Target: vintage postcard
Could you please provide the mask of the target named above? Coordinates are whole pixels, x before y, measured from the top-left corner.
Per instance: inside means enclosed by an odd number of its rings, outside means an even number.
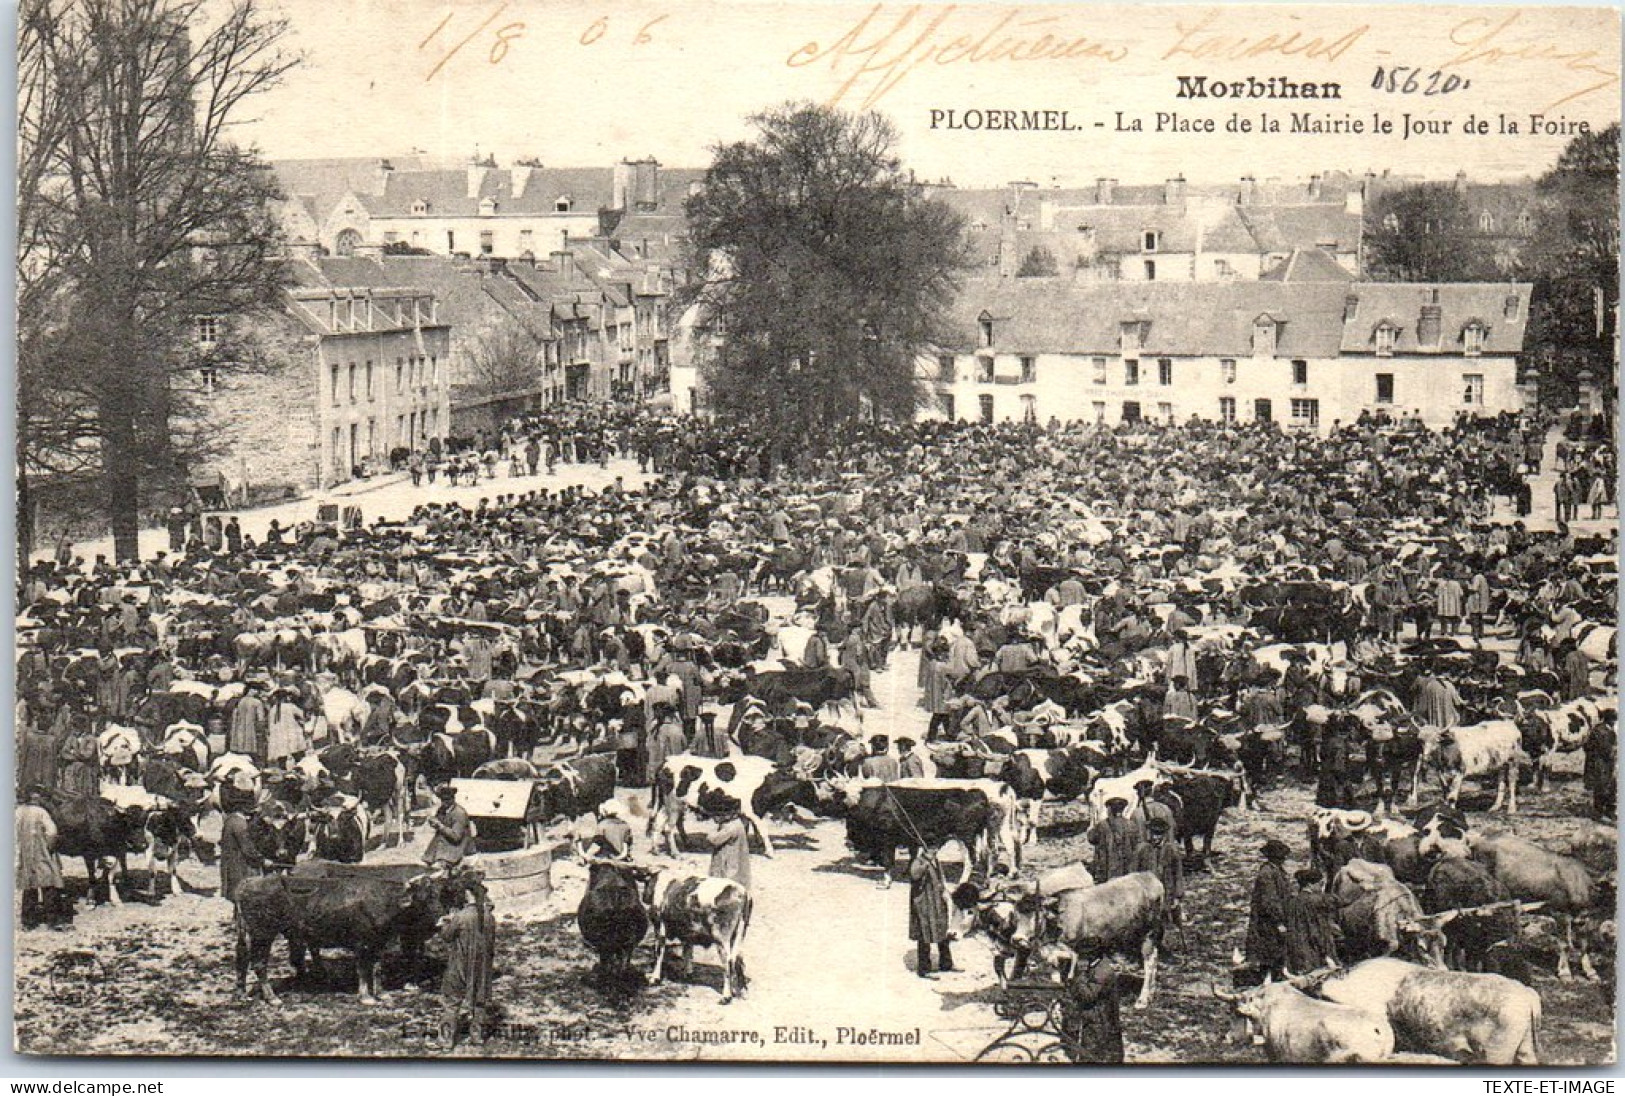
[[[1619,17],[1614,7],[512,0],[23,0],[20,12],[15,1047],[25,1055],[661,1060],[719,1062],[1603,1065],[1615,1061]]]

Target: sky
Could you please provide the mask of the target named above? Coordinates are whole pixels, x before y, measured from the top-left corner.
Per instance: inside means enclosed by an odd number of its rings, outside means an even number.
[[[1022,178],[1043,185],[1086,184],[1101,176],[1148,183],[1181,174],[1195,182],[1301,177],[1328,170],[1392,172],[1430,177],[1515,178],[1545,171],[1582,122],[1598,128],[1619,120],[1620,31],[1614,9],[1303,5],[1221,6],[925,5],[604,0],[262,0],[289,22],[289,46],[305,58],[279,88],[261,97],[238,135],[273,158],[400,155],[416,149],[447,158],[493,153],[502,164],[527,154],[554,166],[587,166],[652,155],[668,166],[704,167],[715,144],[748,136],[747,115],[793,98],[883,111],[899,128],[903,161],[922,178],[991,186]],[[1228,82],[1275,77],[1339,88],[1337,100],[1180,99],[1180,76]],[[968,112],[1065,111],[1065,131],[1020,132],[952,129]],[[1292,133],[1292,113],[1307,113],[1323,132]],[[1253,124],[1251,133],[1227,129],[1232,117]],[[1281,125],[1280,132],[1261,132],[1266,114]],[[1469,123],[1487,124],[1489,133],[1464,133]],[[1520,132],[1502,133],[1503,115]],[[1531,133],[1532,113],[1547,120]]]

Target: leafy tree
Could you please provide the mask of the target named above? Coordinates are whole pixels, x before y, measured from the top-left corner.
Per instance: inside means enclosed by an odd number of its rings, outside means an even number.
[[[1403,186],[1380,194],[1368,209],[1365,227],[1365,265],[1368,276],[1378,280],[1420,282],[1467,282],[1485,279],[1498,280],[1491,255],[1475,244],[1468,206],[1462,193],[1450,183],[1427,183]]]
[[[1546,389],[1565,401],[1571,395],[1581,371],[1588,370],[1601,379],[1612,373],[1612,342],[1617,321],[1619,234],[1619,125],[1575,138],[1565,149],[1555,166],[1538,180],[1534,228],[1522,255],[1523,275],[1534,281],[1535,288],[1526,343],[1531,358],[1540,365],[1549,384]]]
[[[1017,278],[1040,277],[1054,277],[1059,275],[1059,267],[1055,255],[1047,246],[1040,244],[1031,249],[1025,256],[1016,273]]]
[[[971,262],[960,217],[946,205],[926,199],[895,156],[896,131],[876,113],[854,114],[823,106],[791,103],[752,117],[755,138],[716,148],[701,190],[687,201],[689,281],[680,294],[678,307],[697,307],[707,351],[702,366],[718,416],[755,425],[782,446],[862,416],[911,418],[924,395],[915,368],[921,352],[944,341],[949,307]]]
[[[279,304],[282,279],[272,202],[280,197],[270,172],[255,152],[238,148],[229,137],[246,101],[272,86],[297,62],[280,49],[286,23],[263,17],[255,0],[232,0],[222,9],[200,0],[27,0],[18,27],[21,76],[19,167],[28,201],[19,210],[19,495],[25,522],[30,474],[94,472],[102,481],[118,559],[135,558],[143,501],[154,483],[183,474],[195,434],[183,426],[203,418],[194,400],[200,366],[225,371],[258,368],[263,357],[241,342],[244,319]],[[198,318],[213,317],[212,340],[199,349]],[[19,526],[20,548],[31,539],[26,524]]]

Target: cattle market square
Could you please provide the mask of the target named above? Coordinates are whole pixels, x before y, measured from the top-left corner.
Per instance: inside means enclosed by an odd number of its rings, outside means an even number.
[[[1609,522],[1510,515],[1498,475],[1604,468],[1613,450],[1582,418],[1463,420],[1444,431],[1368,420],[1319,438],[1261,427],[924,424],[859,430],[794,473],[758,480],[756,453],[726,430],[637,411],[575,408],[514,419],[501,443],[590,453],[558,436],[654,437],[642,468],[630,443],[597,458],[466,485],[379,491],[375,521],[349,529],[305,519],[262,541],[272,517],[245,513],[250,549],[192,549],[127,567],[38,565],[23,587],[20,836],[53,834],[51,855],[23,853],[24,925],[18,936],[20,1046],[57,1052],[968,1060],[1009,1051],[1006,1001],[1024,993],[1053,1008],[1052,1043],[1083,1061],[1599,1061],[1612,1033],[1613,550]],[[1332,1042],[1253,1045],[1292,1009],[1347,1023]],[[1441,1029],[1419,1035],[1369,1011],[1386,993],[1389,1010],[1428,1009]],[[1068,1004],[1089,970],[1111,998]],[[474,1005],[448,1022],[446,978]]]

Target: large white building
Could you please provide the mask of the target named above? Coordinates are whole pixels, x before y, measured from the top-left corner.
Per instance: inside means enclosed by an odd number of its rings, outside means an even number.
[[[921,364],[936,401],[925,416],[972,421],[1184,421],[1192,417],[1233,422],[1276,421],[1289,428],[1324,429],[1370,410],[1445,426],[1460,414],[1491,415],[1523,405],[1516,384],[1517,355],[1522,351],[1530,297],[1529,284],[1414,284],[1331,281],[1134,282],[1080,283],[1065,279],[985,279],[968,283],[957,302],[957,340]]]

